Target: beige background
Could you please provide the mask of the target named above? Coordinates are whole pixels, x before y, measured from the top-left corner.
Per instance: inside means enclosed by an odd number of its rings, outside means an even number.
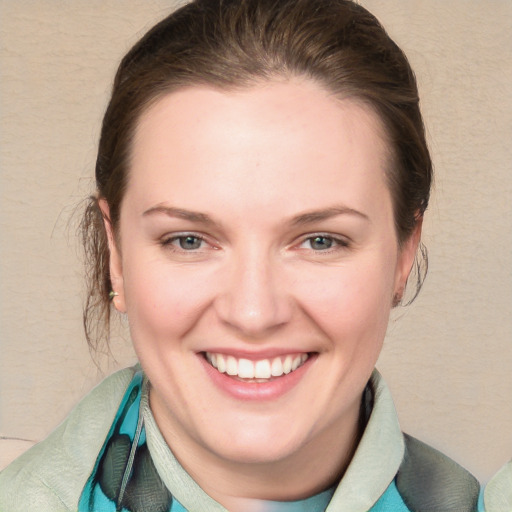
[[[405,430],[448,453],[485,481],[512,455],[512,69],[512,2],[508,0],[364,0],[410,57],[420,83],[424,112],[437,173],[437,186],[429,212],[424,239],[430,250],[430,273],[417,303],[395,315],[379,366],[392,389]],[[74,223],[68,219],[80,200],[92,190],[92,178],[99,125],[117,62],[135,40],[168,11],[173,2],[160,0],[0,0],[0,259],[0,435],[32,440],[42,439],[101,376],[89,357],[81,327],[82,279]],[[121,337],[115,341],[115,353],[120,367],[134,360],[128,342]],[[103,371],[112,371],[116,364],[103,361]],[[19,440],[13,451],[24,449],[27,444]]]

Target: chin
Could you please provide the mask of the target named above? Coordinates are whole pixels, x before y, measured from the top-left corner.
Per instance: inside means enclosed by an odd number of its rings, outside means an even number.
[[[286,446],[280,445],[273,445],[269,443],[265,443],[261,445],[247,444],[238,446],[238,445],[226,447],[218,456],[229,462],[237,464],[260,465],[271,464],[275,464],[288,459],[299,452],[299,446],[287,444]]]
[[[236,464],[270,464],[285,460],[300,452],[307,443],[307,432],[294,432],[289,428],[292,422],[288,421],[285,427],[280,421],[273,425],[261,425],[260,427],[246,428],[242,425],[238,425],[234,428],[219,429],[219,435],[212,435],[213,431],[205,432],[205,440],[210,451],[215,453],[218,457]]]

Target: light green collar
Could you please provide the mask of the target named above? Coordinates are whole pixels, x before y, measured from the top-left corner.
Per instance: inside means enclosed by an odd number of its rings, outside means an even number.
[[[325,512],[338,512],[342,511],[359,512],[366,512],[372,508],[388,487],[395,477],[404,456],[404,439],[398,421],[396,410],[389,390],[378,371],[374,370],[370,381],[375,392],[373,409],[362,437],[351,462],[341,480],[329,505]]]

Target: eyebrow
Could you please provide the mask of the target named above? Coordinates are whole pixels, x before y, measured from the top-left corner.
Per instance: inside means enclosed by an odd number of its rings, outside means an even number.
[[[211,218],[211,217],[204,213],[192,211],[174,207],[160,205],[156,205],[143,212],[143,216],[147,216],[157,214],[164,214],[168,216],[182,219],[197,223],[200,223],[208,225],[214,225],[215,223]]]
[[[369,217],[364,213],[349,207],[341,206],[337,206],[319,210],[314,210],[300,214],[292,218],[290,222],[291,226],[299,226],[321,221],[340,215],[350,215],[362,218],[363,220],[370,221]],[[156,205],[143,212],[143,216],[148,216],[156,214],[163,214],[172,217],[186,220],[191,222],[200,223],[207,225],[212,226],[217,224],[210,216],[204,213],[184,209],[180,208],[162,205]]]
[[[291,224],[296,226],[308,224],[325,220],[340,215],[350,215],[362,218],[367,221],[370,221],[369,217],[364,213],[349,207],[341,206],[337,206],[320,210],[316,210],[304,213],[294,217],[291,222]]]

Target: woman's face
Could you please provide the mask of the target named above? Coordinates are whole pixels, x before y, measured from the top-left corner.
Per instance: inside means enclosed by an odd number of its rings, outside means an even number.
[[[386,182],[388,151],[379,120],[369,109],[351,100],[338,100],[312,82],[295,80],[274,82],[239,91],[223,92],[207,88],[189,88],[164,96],[143,115],[136,132],[127,190],[121,207],[119,247],[112,246],[111,269],[117,308],[127,313],[135,350],[151,382],[151,406],[160,428],[178,456],[188,452],[232,462],[274,462],[300,453],[308,446],[326,447],[338,436],[355,434],[361,395],[381,349],[394,296],[403,287],[413,259],[417,240],[415,236],[398,250],[391,198]]]

